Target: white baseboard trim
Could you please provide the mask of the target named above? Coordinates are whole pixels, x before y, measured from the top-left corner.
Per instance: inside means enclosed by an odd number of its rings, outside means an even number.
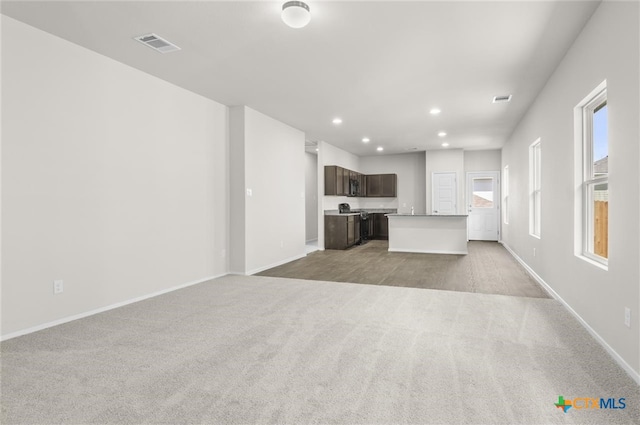
[[[306,257],[306,252],[274,263],[273,263],[269,265],[257,268],[250,271],[246,272],[246,275],[253,275],[255,274],[274,267],[284,264]]]
[[[578,321],[591,335],[608,353],[627,373],[636,383],[640,385],[640,374],[636,371],[609,345],[583,318],[558,294],[526,263],[504,242],[500,240],[500,242],[505,248],[525,269],[543,288],[550,296],[561,303]]]
[[[59,325],[87,317],[124,306],[171,292],[201,283],[227,275],[227,273],[200,279],[152,293],[141,296],[131,299],[95,309],[53,321],[0,336],[0,341],[4,341]]]

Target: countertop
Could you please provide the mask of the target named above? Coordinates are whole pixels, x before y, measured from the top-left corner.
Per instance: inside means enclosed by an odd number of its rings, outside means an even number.
[[[359,211],[364,211],[370,214],[380,213],[385,214],[396,214],[398,210],[394,209],[376,209],[358,208],[354,208],[354,212],[348,213],[341,213],[337,210],[325,210],[324,215],[346,216],[353,215],[360,215]]]
[[[400,217],[468,217],[468,215],[458,214],[452,214],[448,215],[442,214],[416,214],[404,213],[400,214],[396,213],[389,213],[391,214],[387,214],[387,216]]]

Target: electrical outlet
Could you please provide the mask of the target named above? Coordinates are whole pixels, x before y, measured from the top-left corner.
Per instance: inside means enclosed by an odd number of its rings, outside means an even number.
[[[59,294],[63,292],[64,291],[63,280],[55,280],[53,283],[53,293],[55,294]]]
[[[631,310],[629,307],[625,307],[624,324],[628,327],[632,326],[631,325]]]
[[[536,248],[533,248],[533,256],[536,257]]]
[[[248,188],[246,189],[246,193],[248,197],[252,197],[252,189]]]

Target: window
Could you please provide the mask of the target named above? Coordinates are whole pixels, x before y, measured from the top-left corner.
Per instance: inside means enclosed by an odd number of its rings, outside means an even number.
[[[535,142],[530,145],[529,152],[529,172],[529,186],[530,198],[529,203],[530,207],[529,222],[529,231],[532,236],[540,238],[541,230],[541,142],[539,138]]]
[[[608,159],[608,114],[606,84],[606,80],[578,105],[576,118],[580,120],[576,128],[581,130],[578,154],[582,164],[579,185],[580,198],[577,204],[580,209],[579,217],[581,221],[580,235],[581,239],[581,254],[588,258],[606,266],[608,262],[608,226],[609,192],[608,176],[609,172]]]
[[[509,224],[509,169],[508,165],[504,167],[503,178],[503,187],[502,191],[503,195],[503,201],[502,205],[503,211],[503,220],[504,224]]]
[[[472,194],[473,196],[471,202],[473,208],[494,208],[493,191],[493,186],[494,182],[492,177],[484,177],[480,178],[472,178]]]

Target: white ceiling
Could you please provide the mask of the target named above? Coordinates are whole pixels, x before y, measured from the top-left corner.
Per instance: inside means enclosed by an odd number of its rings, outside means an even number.
[[[502,146],[596,8],[600,1],[484,1],[458,2],[409,1],[344,2],[308,0],[313,18],[308,26],[298,30],[287,27],[279,18],[282,2],[212,1],[116,1],[100,2],[88,1],[2,2],[2,13],[224,104],[248,106],[304,131],[310,141],[323,140],[358,155],[376,155],[376,146],[383,146],[386,154],[439,148],[443,140],[436,133],[444,129],[451,148],[494,149]],[[183,48],[176,53],[160,54],[132,39],[152,31]],[[492,104],[492,97],[512,93],[514,98],[509,104]],[[429,109],[436,106],[442,109],[440,116],[430,116]],[[344,123],[338,127],[330,121],[339,115]],[[372,139],[368,145],[360,141],[366,136]]]

